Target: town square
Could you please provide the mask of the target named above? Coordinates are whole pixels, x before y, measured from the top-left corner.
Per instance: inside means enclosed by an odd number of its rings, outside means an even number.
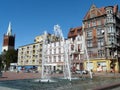
[[[1,43],[0,64],[0,90],[119,90],[120,88],[120,7],[120,1],[114,0],[103,0],[99,1],[95,0],[86,0],[82,1],[78,0],[75,1],[71,0],[62,1],[52,0],[51,1],[45,0],[35,0],[37,1],[29,0],[22,0],[18,2],[14,0],[8,1],[8,0],[3,1],[1,0],[0,9],[3,12],[0,16],[1,21],[0,24],[1,33],[0,36]],[[7,3],[5,1],[10,2],[6,4]]]

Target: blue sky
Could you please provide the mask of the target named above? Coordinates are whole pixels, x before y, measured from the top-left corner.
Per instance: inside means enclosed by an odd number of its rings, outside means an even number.
[[[70,28],[75,27],[81,26],[83,18],[87,12],[90,8],[92,4],[94,4],[99,8],[105,6],[115,5],[118,4],[120,8],[120,0],[0,0],[0,43],[0,52],[2,48],[3,38],[3,34],[7,32],[7,31],[9,20],[12,24],[12,28],[13,34],[16,34],[15,48],[17,49],[20,45],[21,46],[28,44],[35,42],[34,41],[35,36],[43,34],[44,30],[46,30],[50,33],[53,33],[53,26],[57,24],[61,25],[60,26],[63,31],[64,38],[65,36],[66,38]]]

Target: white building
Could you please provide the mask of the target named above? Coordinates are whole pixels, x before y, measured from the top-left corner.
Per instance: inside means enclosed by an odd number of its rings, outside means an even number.
[[[42,46],[43,42],[43,36],[45,35],[39,35],[41,36],[36,36],[34,40],[34,43],[29,44],[22,46],[21,45],[18,49],[18,66],[24,66],[22,67],[27,66],[37,66],[39,71],[41,70],[42,64],[41,66],[42,62],[42,50],[43,44]],[[47,34],[47,40],[53,42],[57,40],[59,38],[54,36],[55,35]]]
[[[64,46],[62,45],[64,45],[63,41],[57,41],[59,42],[55,42],[47,44],[46,49],[47,47],[46,51],[47,49],[46,54],[46,60],[52,71],[53,69],[54,71],[58,69],[61,70],[63,69],[64,59]]]
[[[64,41],[60,40],[62,41],[60,41],[49,43],[45,46],[46,48],[46,53],[45,58],[46,56],[46,66],[49,66],[50,70],[54,71],[59,70],[63,70],[64,62],[66,58],[65,57],[65,48],[68,48],[68,52],[66,52],[68,56],[69,63],[71,66],[71,70],[73,66],[77,69],[80,70],[80,65],[84,66],[83,65],[84,55],[84,46],[85,46],[83,42],[83,36],[78,35],[75,39],[74,42],[72,38]],[[65,47],[63,46],[66,45]]]

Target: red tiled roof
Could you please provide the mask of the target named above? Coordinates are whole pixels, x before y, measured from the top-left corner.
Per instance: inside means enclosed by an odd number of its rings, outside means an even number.
[[[71,28],[68,34],[68,38],[76,37],[79,33],[81,36],[82,32],[82,26],[74,28]]]
[[[97,12],[97,15],[95,16],[100,16],[106,14],[105,9],[105,7],[100,7],[102,8],[96,8]],[[84,18],[84,20],[86,20],[90,18],[90,11],[91,13],[90,9],[86,14]],[[113,6],[113,12],[116,13],[117,13],[118,7],[118,5],[114,5],[116,6]]]

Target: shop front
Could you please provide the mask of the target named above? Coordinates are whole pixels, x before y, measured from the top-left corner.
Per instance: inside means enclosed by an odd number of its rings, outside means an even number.
[[[111,59],[113,60],[109,59],[93,59],[95,60],[90,60],[89,62],[85,60],[84,64],[84,68],[87,70],[93,70],[95,72],[118,72],[119,70],[119,68],[118,63],[116,59]]]

